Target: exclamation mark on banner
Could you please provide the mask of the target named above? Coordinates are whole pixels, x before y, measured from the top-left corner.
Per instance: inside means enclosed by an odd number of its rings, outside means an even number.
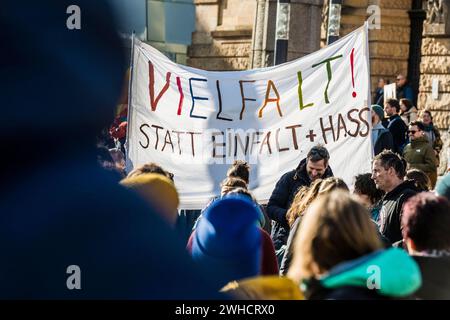
[[[351,70],[352,79],[352,83],[353,89],[355,88],[354,77],[354,48],[353,48],[350,56]],[[357,95],[355,91],[352,92],[352,96],[354,99]]]

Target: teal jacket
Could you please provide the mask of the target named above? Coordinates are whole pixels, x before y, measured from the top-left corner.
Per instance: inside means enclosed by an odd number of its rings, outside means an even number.
[[[314,299],[382,299],[405,298],[410,296],[421,287],[422,281],[420,270],[416,262],[404,250],[396,248],[388,248],[390,249],[381,250],[351,261],[342,263],[333,268],[329,273],[317,280],[308,280],[303,283],[303,289],[307,298]]]

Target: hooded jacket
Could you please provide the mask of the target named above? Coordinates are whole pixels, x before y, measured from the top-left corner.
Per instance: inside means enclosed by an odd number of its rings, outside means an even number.
[[[354,260],[342,263],[336,266],[328,273],[319,279],[310,279],[305,281],[302,285],[307,299],[316,300],[314,299],[360,300],[397,299],[410,297],[420,288],[422,281],[420,270],[417,264],[404,250],[396,248],[391,248],[384,250],[379,250]]]
[[[299,163],[297,168],[284,174],[277,183],[268,203],[266,212],[270,219],[274,220],[271,237],[274,242],[275,250],[279,250],[282,246],[286,244],[289,233],[289,226],[286,218],[286,214],[299,188],[303,186],[308,186],[311,184],[311,180],[308,175],[306,169],[306,158]],[[333,173],[329,165],[322,178],[332,177]]]
[[[403,239],[401,231],[401,217],[403,205],[409,198],[417,193],[417,190],[412,180],[408,180],[403,182],[391,191],[385,194],[382,200],[378,223],[379,225],[380,233],[392,243],[394,243]]]
[[[403,156],[407,162],[410,168],[420,169],[430,176],[431,174],[436,173],[437,167],[437,159],[435,153],[426,136],[423,136],[410,142],[405,148],[403,152]]]

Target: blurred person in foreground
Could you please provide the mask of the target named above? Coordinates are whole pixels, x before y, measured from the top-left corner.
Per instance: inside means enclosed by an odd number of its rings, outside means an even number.
[[[2,175],[0,201],[0,251],[2,255],[0,289],[0,299],[200,299],[217,298],[217,283],[211,285],[205,280],[209,270],[202,270],[192,262],[168,225],[157,213],[157,209],[119,185],[111,172],[101,169],[96,160],[96,138],[101,129],[111,123],[116,103],[120,94],[125,66],[125,57],[122,44],[116,34],[113,14],[106,1],[71,0],[11,1],[2,1],[0,13],[0,40],[3,45],[0,72],[0,100],[9,107],[3,109],[3,116],[8,119],[0,128],[0,142],[7,157],[2,157]],[[77,5],[81,10],[81,29],[69,30],[66,25],[67,7]],[[80,270],[78,281],[76,270]]]
[[[446,198],[435,195],[429,192],[422,192],[411,198],[406,202],[402,219],[403,233],[404,241],[408,251],[418,264],[422,273],[423,285],[415,295],[421,299],[450,299],[450,203]]]
[[[384,249],[375,227],[366,210],[352,195],[339,189],[316,199],[308,209],[299,230],[295,241],[293,262],[287,275],[300,285],[307,299],[368,300],[407,298],[415,292],[421,285],[421,277],[419,268],[413,259],[403,250],[395,248]]]
[[[286,249],[280,265],[280,274],[285,276],[291,264],[293,252],[293,244],[304,215],[306,213],[309,206],[319,195],[325,194],[337,189],[349,191],[348,187],[342,179],[335,177],[330,177],[325,179],[319,179],[313,182],[309,189],[304,189],[299,191],[294,199],[293,203],[289,209],[287,214],[287,218],[291,228],[287,242]],[[303,191],[303,193],[299,192]]]

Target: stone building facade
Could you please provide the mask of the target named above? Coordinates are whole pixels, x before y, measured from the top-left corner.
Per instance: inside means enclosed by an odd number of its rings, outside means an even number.
[[[449,149],[450,101],[450,18],[448,13],[450,9],[450,0],[343,0],[342,4],[339,35],[344,36],[360,26],[375,13],[379,15],[369,31],[369,41],[371,81],[372,92],[376,89],[377,80],[381,77],[393,81],[399,73],[406,75],[417,95],[416,103],[419,109],[428,109],[432,111],[435,125],[440,129],[445,141],[445,149],[441,154],[441,174],[447,166],[447,153]],[[196,7],[196,29],[192,37],[192,43],[188,50],[188,65],[209,70],[242,70],[273,65],[277,0],[193,0]],[[292,60],[317,50],[326,45],[326,37],[328,10],[328,0],[291,0],[289,27],[288,60]],[[432,94],[433,80],[438,90],[438,96]],[[376,21],[381,24],[376,28]]]
[[[450,160],[450,16],[449,12],[450,8],[450,0],[438,0],[434,1],[427,1],[427,15],[424,24],[424,28],[421,51],[422,57],[420,68],[420,84],[418,102],[419,108],[431,110],[433,117],[433,121],[441,131],[444,143],[444,148],[441,154],[441,163],[440,167],[441,173],[446,168],[450,167],[450,163],[446,162]],[[435,96],[432,92],[433,80],[437,88]]]

